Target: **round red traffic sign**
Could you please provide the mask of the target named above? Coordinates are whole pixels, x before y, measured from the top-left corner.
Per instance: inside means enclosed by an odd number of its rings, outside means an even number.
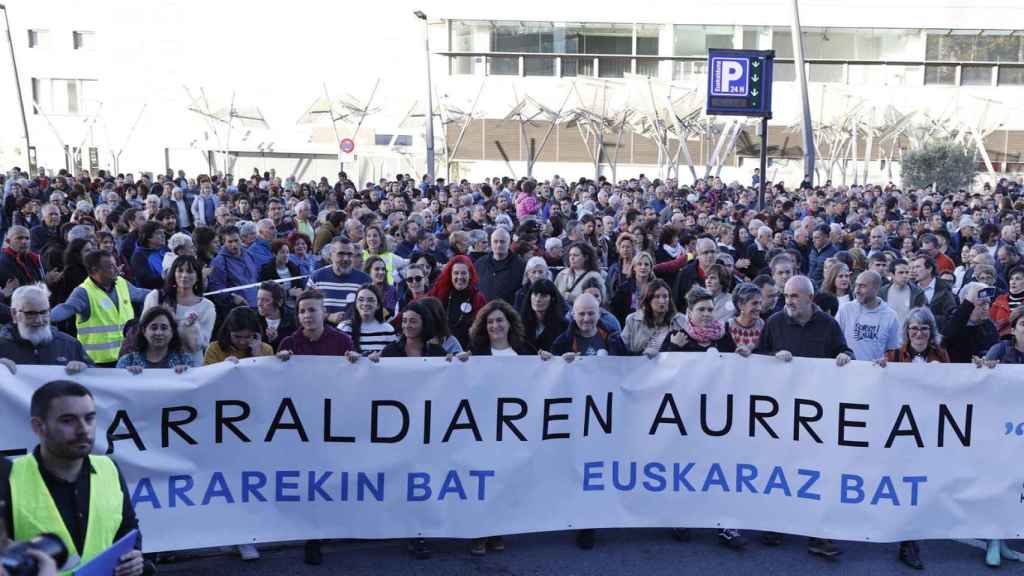
[[[347,138],[340,140],[340,148],[343,153],[349,154],[354,151],[354,140]]]

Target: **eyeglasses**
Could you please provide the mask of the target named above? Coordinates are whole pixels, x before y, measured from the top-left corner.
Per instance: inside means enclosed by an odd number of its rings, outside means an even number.
[[[354,256],[354,252],[346,251],[338,251],[334,253],[340,256],[352,257]]]
[[[28,319],[44,318],[50,315],[50,310],[40,310],[36,311],[28,310],[20,310],[19,312]]]
[[[408,281],[413,282],[420,282],[424,280],[424,276],[411,276],[407,278]]]
[[[931,331],[929,326],[908,326],[908,332],[912,332],[927,333]]]

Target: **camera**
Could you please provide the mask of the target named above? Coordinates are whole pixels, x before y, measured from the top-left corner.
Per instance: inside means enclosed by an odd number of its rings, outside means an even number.
[[[0,567],[10,576],[35,576],[38,572],[38,562],[26,553],[30,550],[37,550],[42,553],[53,558],[58,567],[62,566],[67,562],[69,554],[67,548],[61,539],[54,534],[46,533],[37,536],[29,540],[15,543],[0,552]]]

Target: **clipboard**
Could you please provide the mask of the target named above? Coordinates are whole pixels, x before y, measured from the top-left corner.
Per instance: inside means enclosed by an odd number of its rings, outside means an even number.
[[[138,539],[139,533],[136,528],[117,541],[109,548],[78,569],[74,570],[74,576],[112,576],[117,565],[120,557],[130,552],[134,549]]]

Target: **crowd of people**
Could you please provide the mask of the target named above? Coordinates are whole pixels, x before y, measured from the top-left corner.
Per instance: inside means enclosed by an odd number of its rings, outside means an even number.
[[[0,260],[0,361],[13,373],[23,364],[60,364],[71,374],[94,367],[117,367],[138,375],[153,367],[176,370],[259,356],[327,355],[378,363],[392,357],[437,356],[469,362],[472,355],[538,355],[544,360],[704,351],[832,359],[841,367],[849,362],[960,362],[988,369],[1000,363],[1024,364],[1024,239],[1021,234],[1024,199],[1020,181],[1005,180],[974,190],[905,190],[896,185],[770,184],[760,207],[756,187],[707,178],[688,185],[641,176],[623,181],[507,178],[452,182],[405,176],[358,184],[340,172],[337,179],[303,182],[268,171],[243,178],[184,174],[43,173],[33,177],[16,168],[1,177],[3,249]],[[833,541],[811,537],[808,551],[832,559],[842,552]],[[902,542],[897,557],[910,567],[924,567],[916,543]],[[717,535],[728,548],[743,549],[749,542],[737,529],[721,529]],[[473,541],[470,551],[477,556],[505,548],[498,537]],[[1006,545],[992,539],[985,559],[998,566]],[[595,546],[595,531],[580,530],[575,541],[583,549]],[[416,539],[409,548],[418,557],[430,556],[429,543]],[[321,562],[319,543],[306,543],[306,561]],[[253,545],[238,547],[244,559],[259,557]],[[779,534],[765,533],[760,539],[769,546],[781,543]],[[672,535],[688,540],[689,530],[677,527]]]

